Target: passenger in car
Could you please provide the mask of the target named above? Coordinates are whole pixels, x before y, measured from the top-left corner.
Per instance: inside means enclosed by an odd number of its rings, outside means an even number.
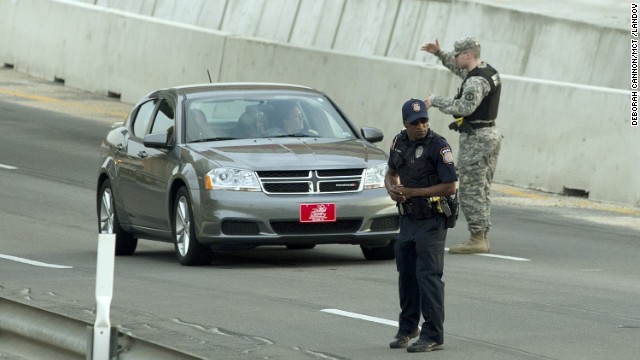
[[[186,127],[187,142],[190,142],[214,137],[213,133],[210,129],[207,121],[206,116],[201,110],[197,109],[191,109],[188,113]]]
[[[240,116],[237,123],[236,132],[236,137],[241,138],[254,138],[261,137],[263,134],[265,129],[264,122],[262,116],[258,110],[249,106],[247,106],[244,113]]]

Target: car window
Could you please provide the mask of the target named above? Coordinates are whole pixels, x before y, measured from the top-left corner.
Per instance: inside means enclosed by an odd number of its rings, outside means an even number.
[[[170,127],[174,125],[174,110],[166,100],[162,100],[160,104],[154,120],[152,125],[150,133],[157,133],[166,132]]]
[[[141,138],[144,137],[147,128],[149,124],[151,115],[153,111],[158,100],[156,99],[152,99],[140,105],[133,121],[133,135]]]
[[[194,127],[195,121],[190,120],[203,117],[194,114],[205,114],[210,132],[205,138],[248,138],[296,136],[305,136],[350,139],[357,138],[351,128],[341,115],[326,98],[317,95],[281,94],[258,94],[232,96],[225,98],[199,99],[191,100],[187,105],[187,119],[186,123],[188,142],[190,125]],[[203,131],[199,129],[198,136],[203,137]]]

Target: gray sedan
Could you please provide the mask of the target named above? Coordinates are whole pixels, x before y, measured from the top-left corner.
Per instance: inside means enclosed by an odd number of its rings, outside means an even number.
[[[203,265],[211,262],[214,251],[248,249],[266,245],[283,245],[291,249],[310,249],[319,244],[358,244],[368,260],[394,259],[394,241],[399,229],[398,214],[384,187],[387,154],[371,143],[382,141],[381,130],[365,127],[358,131],[328,96],[314,89],[293,85],[253,83],[226,83],[182,86],[155,91],[141,99],[124,122],[115,124],[102,142],[97,188],[97,207],[99,232],[116,234],[116,255],[134,254],[139,238],[173,242],[178,260],[183,265]]]

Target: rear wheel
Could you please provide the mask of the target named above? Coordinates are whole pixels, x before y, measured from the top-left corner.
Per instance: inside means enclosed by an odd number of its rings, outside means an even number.
[[[210,248],[202,245],[197,241],[190,198],[186,188],[183,187],[178,190],[174,202],[172,224],[172,232],[176,255],[181,265],[188,266],[210,264],[213,254]]]
[[[395,258],[395,240],[391,240],[389,244],[383,247],[367,247],[361,246],[362,253],[367,260],[391,260]]]
[[[98,201],[98,217],[99,233],[114,234],[116,242],[115,247],[115,255],[131,255],[134,253],[137,246],[138,239],[123,230],[120,225],[114,202],[113,190],[109,180],[105,180],[101,185]]]

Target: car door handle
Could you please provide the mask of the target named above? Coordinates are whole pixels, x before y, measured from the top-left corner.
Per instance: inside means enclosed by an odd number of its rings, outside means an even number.
[[[149,155],[145,152],[147,151],[142,150],[138,152],[138,156],[141,158],[145,158]]]
[[[117,144],[116,146],[116,150],[119,152],[124,150],[124,146],[121,144]]]

